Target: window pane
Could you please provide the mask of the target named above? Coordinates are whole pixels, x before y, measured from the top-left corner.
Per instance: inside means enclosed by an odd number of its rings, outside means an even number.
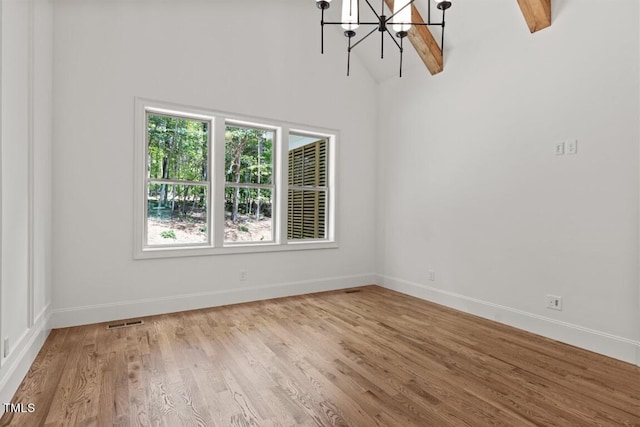
[[[290,190],[288,192],[288,208],[287,235],[289,240],[302,239],[322,239],[326,238],[326,191],[298,190]]]
[[[291,135],[289,145],[289,162],[288,181],[289,185],[300,186],[309,186],[322,187],[326,186],[327,180],[327,143],[326,139],[319,139],[316,137],[311,137],[295,135]]]
[[[147,161],[148,177],[155,179],[163,179],[197,181],[206,181],[208,173],[207,169],[208,159],[208,122],[160,115],[149,114],[147,123],[148,129],[148,157]]]
[[[272,202],[272,190],[243,187],[231,187],[227,186],[225,189],[225,242],[273,242]]]
[[[193,244],[207,243],[207,186],[162,184],[154,183],[148,185],[147,204],[147,245]]]
[[[273,149],[274,131],[255,128],[233,126],[227,125],[225,133],[225,168],[226,182],[231,183],[271,184],[273,171]]]

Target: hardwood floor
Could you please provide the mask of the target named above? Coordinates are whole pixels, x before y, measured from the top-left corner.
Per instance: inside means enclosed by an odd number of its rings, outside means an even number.
[[[352,291],[339,291],[229,306],[144,318],[145,325],[109,330],[102,324],[53,330],[12,402],[35,405],[35,412],[5,414],[0,425],[25,426],[344,426],[472,426],[493,425],[516,426],[536,425],[553,426],[640,426],[640,368],[378,287],[372,286]]]

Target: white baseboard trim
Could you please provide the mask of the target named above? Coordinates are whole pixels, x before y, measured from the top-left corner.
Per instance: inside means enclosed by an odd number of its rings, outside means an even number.
[[[382,275],[378,275],[377,283],[383,287],[449,307],[527,331],[623,361],[640,366],[640,342],[573,324],[542,316],[435,288],[422,284]]]
[[[43,345],[51,330],[51,311],[48,305],[38,316],[33,326],[22,335],[16,344],[13,351],[3,363],[2,369],[0,371],[0,403],[30,403],[28,402],[14,402],[11,400],[28,371]],[[1,407],[0,414],[4,412],[4,406]]]
[[[359,286],[374,284],[377,276],[372,274],[345,276],[262,286],[236,288],[217,291],[177,295],[167,297],[153,298],[104,304],[56,309],[53,313],[52,328],[59,328],[133,318],[233,304],[327,291]]]

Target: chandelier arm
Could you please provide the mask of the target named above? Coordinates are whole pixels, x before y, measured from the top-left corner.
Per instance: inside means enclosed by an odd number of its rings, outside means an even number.
[[[366,3],[377,18],[379,19],[380,17],[374,8],[369,1],[370,0],[365,0]],[[382,11],[383,15],[384,13],[384,8]]]
[[[390,37],[396,45],[398,48],[398,49],[402,50],[402,48],[400,44],[398,43],[396,39],[391,32],[387,29],[385,29],[385,31]]]
[[[352,47],[351,45],[351,41],[352,37],[349,37],[348,55],[347,60],[347,77],[351,76],[350,75],[350,60]]]
[[[337,25],[350,24],[354,24],[351,22],[338,22],[333,21],[329,22],[324,22],[324,25]],[[362,25],[373,25],[378,26],[379,24],[379,22],[360,22],[357,24]]]
[[[321,54],[324,54],[324,9],[322,9],[321,26]]]
[[[354,44],[350,46],[350,50],[354,48],[363,41],[367,38],[372,34],[378,30],[378,28],[376,27],[367,34],[364,36]]]
[[[399,71],[399,75],[400,79],[402,77],[403,59],[403,43],[404,37],[401,37],[400,40],[400,60]]]
[[[442,12],[442,23],[441,38],[441,42],[440,47],[443,58],[444,60],[444,40],[445,20],[445,13],[446,9],[443,9]]]

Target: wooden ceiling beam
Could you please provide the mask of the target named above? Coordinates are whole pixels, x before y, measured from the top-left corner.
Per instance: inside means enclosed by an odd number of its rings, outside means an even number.
[[[533,33],[548,27],[551,25],[551,0],[517,0],[517,1],[526,21],[531,33]]]
[[[443,56],[440,48],[427,26],[412,26],[408,33],[408,38],[429,71],[433,75],[443,71]],[[412,22],[425,22],[417,9],[414,4],[411,5],[412,13]],[[393,11],[394,0],[384,0],[391,11]]]

